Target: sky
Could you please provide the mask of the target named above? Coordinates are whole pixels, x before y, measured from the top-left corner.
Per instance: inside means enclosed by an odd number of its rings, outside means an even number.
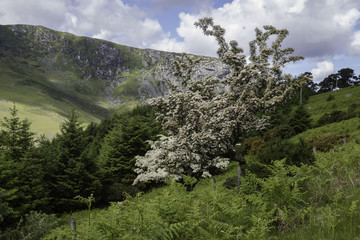
[[[354,0],[183,0],[1,0],[0,9],[0,24],[23,24],[40,25],[60,31],[72,33],[76,35],[105,39],[120,44],[142,48],[147,48],[175,52],[183,52],[216,57],[217,44],[214,38],[203,35],[202,31],[194,26],[194,22],[203,17],[212,17],[215,23],[226,29],[225,37],[227,41],[236,40],[243,49],[248,53],[248,43],[255,38],[255,27],[261,28],[265,25],[271,25],[279,29],[287,29],[290,33],[283,43],[283,47],[291,47],[295,49],[295,55],[302,55],[306,59],[287,66],[285,71],[296,76],[304,72],[313,72],[314,82],[319,82],[331,73],[335,73],[342,68],[352,68],[356,74],[360,75],[360,0]]]

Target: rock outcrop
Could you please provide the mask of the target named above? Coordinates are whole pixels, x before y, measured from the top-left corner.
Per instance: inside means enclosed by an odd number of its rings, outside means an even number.
[[[141,49],[120,45],[103,40],[77,36],[67,33],[60,32],[40,26],[20,25],[0,26],[0,49],[14,56],[30,58],[37,63],[38,68],[48,77],[52,76],[54,82],[61,87],[73,89],[84,94],[95,94],[106,99],[111,104],[125,103],[127,101],[141,101],[166,94],[168,82],[178,81],[173,75],[172,61],[181,54],[147,49]],[[216,59],[203,56],[201,62],[196,66],[198,70],[194,73],[194,77],[199,78],[207,76],[214,76],[223,77],[229,72],[229,68]]]

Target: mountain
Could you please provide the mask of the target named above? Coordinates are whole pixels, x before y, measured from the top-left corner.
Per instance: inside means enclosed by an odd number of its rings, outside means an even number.
[[[182,54],[146,49],[142,49],[121,45],[98,39],[77,36],[70,34],[49,29],[41,26],[21,25],[0,25],[0,117],[6,116],[9,107],[15,102],[21,116],[28,118],[33,124],[33,130],[46,134],[54,134],[57,130],[60,122],[64,120],[72,108],[76,108],[84,122],[97,121],[111,115],[112,112],[131,107],[149,98],[166,95],[168,83],[177,80],[173,75],[172,61]],[[199,78],[202,76],[213,76],[224,77],[229,71],[228,67],[222,64],[218,59],[207,57],[203,57],[197,67],[193,77]]]

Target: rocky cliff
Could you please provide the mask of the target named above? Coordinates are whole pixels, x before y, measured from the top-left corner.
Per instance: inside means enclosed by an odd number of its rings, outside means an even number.
[[[67,33],[55,31],[41,26],[19,25],[8,25],[0,27],[0,58],[11,58],[11,64],[15,64],[18,68],[27,70],[27,72],[36,71],[36,75],[41,73],[46,81],[51,82],[54,86],[84,95],[91,96],[101,99],[112,105],[116,105],[124,103],[143,101],[149,98],[166,94],[168,82],[177,81],[173,76],[172,60],[180,54],[146,49],[141,49],[120,45],[103,40],[77,36]],[[198,71],[194,73],[194,77],[207,76],[223,76],[227,74],[229,69],[216,59],[202,56],[202,60],[197,67]]]

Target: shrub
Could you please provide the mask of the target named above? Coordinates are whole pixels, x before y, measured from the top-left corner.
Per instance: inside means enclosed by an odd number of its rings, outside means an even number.
[[[259,151],[263,148],[265,147],[265,141],[261,138],[257,136],[255,137],[250,137],[245,139],[241,145],[240,150],[240,154],[245,155],[250,154],[248,155],[254,154]],[[234,150],[238,151],[237,149]]]
[[[8,240],[9,239],[22,239],[35,240],[40,239],[47,234],[53,229],[59,226],[59,220],[54,214],[48,215],[44,213],[32,211],[28,214],[26,214],[25,219],[21,218],[16,229],[8,229],[4,233],[0,235],[0,239]]]
[[[331,123],[338,122],[356,117],[358,113],[357,114],[357,109],[358,105],[356,104],[352,104],[348,109],[348,111],[346,112],[337,110],[333,111],[329,114],[327,113],[323,114],[317,122],[316,126],[318,127],[321,126]]]
[[[350,134],[338,134],[328,133],[312,137],[305,141],[311,144],[319,151],[326,152],[328,151],[335,146],[340,144],[344,142],[344,140],[348,141],[350,136],[348,135]]]
[[[346,113],[342,111],[338,111],[338,110],[336,111],[332,111],[330,114],[326,113],[321,116],[317,122],[316,126],[318,127],[321,126],[335,122],[339,122],[346,119]]]
[[[286,139],[290,138],[295,135],[295,131],[288,125],[281,125],[268,130],[264,135],[264,140],[267,141],[271,141],[277,139],[277,138],[282,139]]]
[[[272,165],[274,160],[279,160],[286,159],[284,164],[290,165],[294,165],[299,166],[302,164],[309,164],[313,163],[315,159],[312,148],[313,148],[310,143],[300,139],[298,143],[294,143],[288,140],[277,140],[266,143],[266,147],[260,151],[256,153],[256,155],[252,157],[247,160],[247,169],[254,173],[260,177],[267,177],[270,172],[267,166]]]
[[[348,109],[347,115],[347,119],[353,118],[357,116],[357,112],[358,104],[353,103]]]
[[[235,189],[233,188],[237,187],[237,176],[234,176],[230,177],[226,178],[226,179],[223,184],[223,186],[227,188],[228,189]]]
[[[330,101],[335,100],[335,96],[331,94],[327,97],[326,101]]]

